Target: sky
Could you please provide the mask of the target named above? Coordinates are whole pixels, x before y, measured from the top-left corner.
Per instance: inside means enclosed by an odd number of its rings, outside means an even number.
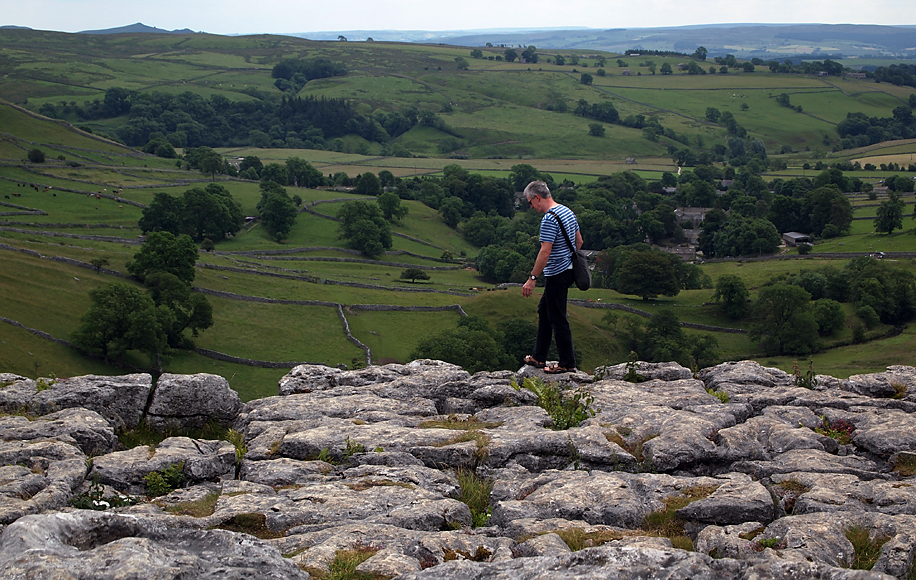
[[[916,25],[916,13],[911,0],[872,0],[865,4],[851,0],[709,0],[705,2],[678,0],[577,0],[565,2],[554,0],[279,0],[148,0],[141,2],[134,0],[0,0],[0,24],[67,32],[118,27],[140,22],[146,25],[169,30],[185,28],[218,34],[295,33],[314,31],[413,30],[441,31],[504,28],[645,28],[699,24],[736,23],[802,23]]]

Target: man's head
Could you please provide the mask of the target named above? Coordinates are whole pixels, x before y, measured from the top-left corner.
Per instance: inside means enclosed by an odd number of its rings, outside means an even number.
[[[538,211],[542,211],[540,208],[540,204],[547,200],[551,200],[551,193],[545,182],[541,181],[532,181],[524,190],[525,195],[530,207],[534,208]]]

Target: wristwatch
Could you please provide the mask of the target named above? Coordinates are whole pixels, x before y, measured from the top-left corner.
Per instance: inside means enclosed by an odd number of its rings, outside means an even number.
[[[537,276],[530,274],[529,276],[530,280],[536,281],[537,280]]]

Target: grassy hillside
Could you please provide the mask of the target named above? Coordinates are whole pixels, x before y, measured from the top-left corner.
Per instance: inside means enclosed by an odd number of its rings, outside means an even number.
[[[139,92],[179,93],[189,91],[207,98],[218,94],[232,101],[277,98],[282,94],[274,85],[270,69],[282,59],[326,57],[347,66],[347,76],[314,80],[305,85],[299,96],[348,98],[361,113],[394,112],[409,107],[436,112],[460,137],[459,154],[475,158],[498,157],[536,159],[566,158],[620,160],[626,157],[667,157],[667,146],[709,149],[727,141],[725,127],[705,120],[706,107],[732,112],[752,137],[760,137],[774,153],[787,144],[795,151],[828,153],[839,140],[834,126],[852,111],[885,118],[913,92],[912,88],[843,79],[770,73],[764,66],[749,74],[730,69],[728,73],[689,75],[677,71],[686,57],[622,57],[625,67],[617,66],[618,54],[579,50],[560,51],[567,56],[579,55],[578,65],[549,63],[557,51],[545,51],[536,64],[486,60],[502,53],[502,49],[487,49],[483,59],[471,59],[469,47],[371,42],[319,42],[283,36],[226,37],[203,34],[82,35],[23,30],[0,30],[0,97],[36,111],[44,104],[57,105],[66,119],[101,134],[111,134],[127,117],[80,122],[67,106],[104,98],[104,91],[115,86]],[[610,101],[623,116],[640,115],[655,117],[679,136],[680,142],[662,136],[658,141],[646,140],[641,131],[613,124],[602,139],[589,136],[589,120],[571,114],[580,98],[592,103]],[[393,141],[417,155],[438,156],[442,132],[419,125]],[[800,114],[775,104],[775,96],[786,92],[805,112]],[[381,145],[354,138],[344,139],[346,149],[368,146],[370,153],[378,153]],[[670,76],[650,72],[650,60],[656,68],[668,63],[676,72]],[[595,59],[599,54],[608,59],[601,77]],[[467,70],[460,70],[454,60],[460,56],[470,64]],[[569,108],[565,114],[552,111],[561,101]],[[581,83],[582,72],[592,75],[592,85]],[[701,62],[704,71],[714,64]]]
[[[235,100],[258,98],[252,89],[276,95],[269,70],[281,57],[322,55],[345,61],[351,73],[345,77],[307,83],[302,95],[347,97],[367,112],[413,106],[432,109],[462,134],[467,160],[437,154],[438,131],[418,126],[397,139],[404,147],[428,157],[395,158],[322,150],[257,149],[243,146],[221,150],[228,157],[258,156],[266,163],[301,157],[325,173],[391,170],[396,176],[434,175],[451,163],[488,175],[505,176],[520,158],[557,178],[584,183],[630,169],[649,179],[677,170],[666,151],[671,139],[647,140],[639,130],[613,125],[602,139],[588,136],[588,119],[546,110],[548,102],[610,99],[623,115],[654,115],[695,147],[701,135],[706,149],[725,140],[725,128],[705,121],[706,106],[732,112],[753,136],[760,136],[771,150],[788,142],[796,153],[785,155],[790,165],[780,176],[815,175],[800,164],[828,154],[824,136],[848,109],[886,117],[909,93],[899,87],[763,73],[696,76],[652,74],[634,58],[628,64],[634,75],[625,77],[609,60],[606,77],[595,76],[591,87],[578,82],[581,71],[596,74],[595,66],[530,65],[470,59],[466,48],[375,43],[319,43],[284,37],[222,37],[206,35],[87,36],[2,29],[0,39],[0,96],[26,106],[101,98],[108,87],[223,95]],[[340,304],[354,337],[372,349],[374,361],[406,361],[421,340],[456,326],[460,316],[453,310],[431,312],[369,311],[357,305],[460,306],[468,313],[485,317],[495,326],[514,317],[536,322],[536,301],[523,299],[518,289],[494,290],[469,269],[434,270],[429,282],[414,285],[398,279],[406,266],[437,266],[444,251],[473,258],[478,252],[426,205],[405,200],[410,213],[392,230],[418,240],[395,236],[393,251],[378,261],[355,261],[337,234],[337,222],[302,212],[287,240],[279,245],[255,224],[199,257],[195,287],[234,294],[208,297],[214,308],[214,325],[196,341],[203,348],[250,359],[351,365],[365,358],[363,351],[347,339],[336,307],[291,304],[283,301],[324,301]],[[177,169],[174,161],[146,155],[98,136],[126,119],[88,123],[96,136],[0,102],[0,243],[13,249],[0,248],[0,316],[66,340],[89,305],[89,292],[111,281],[132,282],[61,261],[106,258],[111,269],[126,275],[126,264],[139,249],[137,219],[156,191],[176,195],[210,180],[199,173]],[[854,221],[852,234],[819,244],[813,259],[709,263],[701,266],[714,279],[724,273],[739,273],[753,292],[771,277],[829,263],[841,268],[845,260],[816,260],[817,252],[916,251],[912,220],[906,219],[904,232],[874,235],[871,219]],[[0,369],[32,376],[124,372],[1,321]],[[889,363],[905,363],[916,342],[911,329],[891,339],[828,350],[814,357],[816,370],[840,376],[876,370]],[[626,360],[616,326],[605,320],[607,310],[573,305],[569,314],[583,369]],[[166,360],[166,371],[221,373],[246,399],[273,394],[284,370],[249,367],[183,351]],[[651,313],[672,306],[683,321],[735,327],[712,306],[712,288],[646,302],[608,290],[595,289],[570,296],[605,304],[622,304]],[[763,358],[744,334],[716,333],[722,359],[753,358],[791,371],[793,360]],[[847,152],[836,158],[901,159],[916,152],[916,142],[895,142]],[[222,183],[250,216],[261,195],[255,182],[222,179]],[[344,192],[289,188],[306,202],[359,198]],[[804,107],[804,115],[776,105],[772,98],[784,91]],[[38,147],[48,155],[44,164],[25,163],[27,150]],[[319,213],[334,216],[341,202],[315,205]],[[876,208],[863,202],[855,215],[873,217]],[[469,58],[470,71],[456,70],[455,56]],[[144,368],[148,361],[132,352],[126,362]],[[876,182],[883,172],[858,172],[856,176]],[[283,256],[237,252],[296,250]],[[239,297],[265,297],[273,302],[252,303]],[[346,144],[354,151],[362,140],[347,137]],[[849,328],[830,341],[849,340]],[[678,60],[657,57],[656,64]],[[638,165],[624,163],[632,154]],[[908,215],[914,198],[906,197]]]

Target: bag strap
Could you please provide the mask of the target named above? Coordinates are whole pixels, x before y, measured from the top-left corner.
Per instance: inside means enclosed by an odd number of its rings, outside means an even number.
[[[549,209],[548,213],[554,217],[557,221],[571,252],[575,254],[576,251],[566,231],[563,223],[559,216]]]

